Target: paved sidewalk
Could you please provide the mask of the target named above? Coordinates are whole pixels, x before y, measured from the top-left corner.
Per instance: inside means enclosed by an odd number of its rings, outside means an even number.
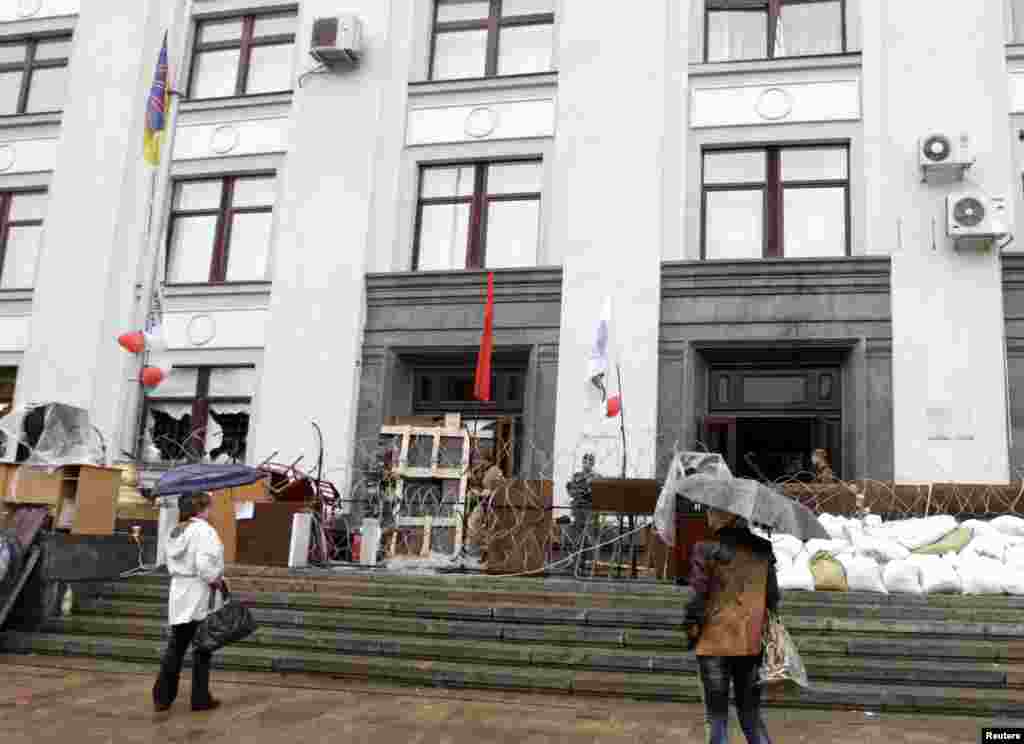
[[[304,744],[364,742],[376,744],[486,744],[493,741],[530,744],[599,742],[603,743],[702,744],[702,711],[694,706],[603,699],[387,687],[306,675],[243,674],[213,671],[212,689],[225,705],[214,713],[193,714],[188,707],[188,669],[183,676],[183,690],[170,713],[154,714],[149,699],[155,670],[144,666],[50,658],[0,656],[0,740],[8,744],[92,744],[245,742],[249,744]],[[958,718],[869,717],[863,713],[768,710],[766,718],[775,744],[831,743],[838,744],[967,744],[979,741],[980,729],[993,721]],[[737,730],[731,741],[744,741]]]

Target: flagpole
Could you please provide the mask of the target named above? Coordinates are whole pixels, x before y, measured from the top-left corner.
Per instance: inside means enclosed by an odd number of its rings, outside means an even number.
[[[154,298],[160,284],[159,271],[162,260],[160,241],[164,232],[166,212],[163,208],[167,200],[180,95],[177,84],[181,77],[184,65],[184,33],[188,26],[188,11],[191,0],[177,0],[167,35],[168,78],[168,109],[159,148],[160,158],[158,166],[151,170],[151,193],[146,233],[144,237],[144,264],[146,268],[132,327],[140,329],[144,328],[153,309]],[[149,360],[150,354],[148,348],[139,357],[139,363],[136,368],[137,394],[135,405],[136,413],[132,442],[134,455],[143,437],[145,425],[144,387],[141,378],[142,370]],[[172,60],[176,54],[178,64],[173,65]]]
[[[623,449],[622,454],[622,471],[621,478],[625,479],[627,470],[627,459],[626,436],[624,421],[624,407],[622,402],[623,398],[621,376],[621,367],[617,361],[616,366],[618,380],[619,394],[619,407],[620,429]]]

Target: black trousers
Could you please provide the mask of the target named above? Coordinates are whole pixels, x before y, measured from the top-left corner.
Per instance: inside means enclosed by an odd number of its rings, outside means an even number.
[[[701,678],[704,687],[709,733],[709,744],[728,744],[728,713],[730,684],[734,691],[739,722],[749,744],[772,744],[760,714],[761,692],[756,684],[760,656],[722,657],[708,657],[700,656],[698,660]]]
[[[184,657],[194,637],[199,624],[197,621],[171,626],[171,636],[162,658],[160,672],[153,689],[153,699],[155,704],[161,706],[170,706],[177,697],[180,675]],[[209,682],[211,654],[194,650],[192,664],[192,685],[191,702],[192,706],[202,706],[210,703]]]

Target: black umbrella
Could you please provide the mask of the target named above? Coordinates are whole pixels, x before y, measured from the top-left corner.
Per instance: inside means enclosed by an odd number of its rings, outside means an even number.
[[[155,496],[163,496],[181,494],[191,494],[205,491],[218,490],[249,485],[266,477],[266,473],[256,468],[244,465],[232,464],[191,464],[178,467],[165,473],[158,481],[153,492]]]

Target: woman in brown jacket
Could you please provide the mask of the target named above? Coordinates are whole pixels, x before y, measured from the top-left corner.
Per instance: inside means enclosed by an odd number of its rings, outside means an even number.
[[[691,648],[696,650],[707,710],[709,744],[726,744],[728,740],[728,712],[730,681],[734,689],[739,721],[749,744],[772,744],[760,714],[760,688],[755,684],[762,657],[762,636],[768,612],[776,609],[779,602],[779,591],[771,543],[751,533],[746,522],[731,514],[710,509],[707,515],[709,526],[715,535],[715,541],[700,543],[694,547],[691,561],[690,584],[694,594],[687,606],[685,620]]]

